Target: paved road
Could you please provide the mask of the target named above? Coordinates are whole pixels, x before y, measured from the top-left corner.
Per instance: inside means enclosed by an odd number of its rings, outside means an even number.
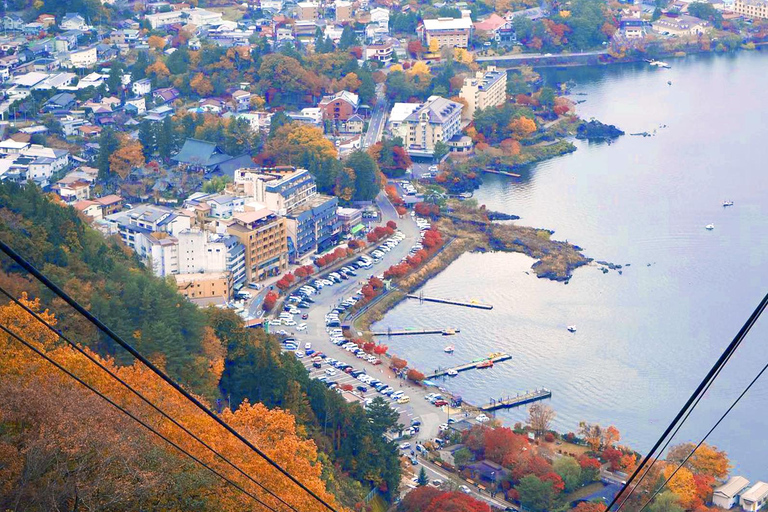
[[[372,114],[369,124],[368,130],[364,137],[362,147],[365,148],[370,147],[380,140],[384,129],[389,112],[389,105],[384,95],[382,84],[378,84],[376,88],[377,94],[377,103]]]
[[[530,53],[525,53],[505,55],[499,56],[479,57],[475,59],[478,62],[509,61],[517,61],[533,59],[552,59],[591,56],[608,54],[608,50],[598,50],[596,51],[569,53],[552,54]]]
[[[366,372],[396,389],[402,389],[411,399],[411,403],[396,406],[401,412],[400,423],[409,426],[411,419],[418,417],[422,422],[421,429],[416,439],[422,441],[436,438],[439,425],[448,421],[447,413],[429,403],[423,397],[434,389],[415,386],[398,377],[384,365],[375,366],[331,343],[325,327],[324,315],[337,304],[360,289],[363,283],[372,275],[381,275],[386,268],[400,261],[420,238],[418,227],[409,216],[403,219],[398,218],[395,209],[382,192],[377,198],[377,203],[382,212],[383,223],[394,219],[398,224],[398,228],[406,237],[400,244],[384,256],[383,261],[367,271],[363,270],[359,271],[357,276],[330,287],[325,287],[314,296],[315,302],[309,310],[303,310],[309,314],[306,331],[296,333],[296,337],[302,350],[306,342],[311,343],[313,349],[321,351],[329,357],[342,361]],[[341,384],[348,383],[360,386],[359,381],[340,371],[332,378]],[[313,377],[325,372],[326,364],[319,371],[311,368],[309,360],[304,357],[304,365],[310,368]],[[381,396],[374,390],[369,390],[363,397]]]

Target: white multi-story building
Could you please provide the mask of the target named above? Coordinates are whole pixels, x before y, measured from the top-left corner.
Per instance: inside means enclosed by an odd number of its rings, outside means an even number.
[[[370,10],[371,23],[375,23],[379,28],[385,30],[383,31],[389,33],[389,27],[388,25],[390,17],[390,10],[382,7],[377,7]]]
[[[170,25],[183,22],[182,11],[171,10],[171,11],[154,13],[146,15],[145,18],[149,23],[152,29],[161,28]]]
[[[247,197],[261,204],[283,216],[302,205],[318,192],[315,181],[307,169],[284,168],[266,169],[259,168],[253,169],[237,169],[234,176],[235,183],[239,190]]]
[[[185,207],[194,207],[201,204],[205,204],[210,209],[207,211],[208,216],[219,219],[229,219],[236,213],[240,213],[244,211],[245,198],[225,193],[205,193],[199,192],[191,195],[185,202]]]
[[[437,41],[438,48],[451,47],[467,48],[472,31],[473,24],[468,12],[462,12],[462,18],[448,18],[424,19],[423,24],[419,27],[422,37],[429,47],[433,39]]]
[[[735,0],[732,6],[734,12],[749,18],[755,18],[768,19],[768,1],[764,0]]]
[[[184,274],[201,273],[211,273],[230,272],[233,280],[233,284],[242,284],[245,280],[245,252],[244,247],[235,236],[224,234],[213,234],[209,232],[197,229],[182,231],[177,235],[178,243],[178,273]]]
[[[71,51],[69,57],[72,66],[80,69],[92,67],[97,63],[97,51],[95,46],[92,47]]]
[[[198,27],[216,26],[221,24],[223,21],[223,14],[219,12],[209,11],[205,9],[197,8],[183,9],[183,11],[188,17],[188,22]]]
[[[151,81],[148,77],[144,79],[138,80],[132,83],[131,88],[132,91],[135,96],[143,96],[149,94],[151,91]]]
[[[427,102],[416,107],[392,132],[403,138],[406,150],[413,155],[422,156],[429,156],[434,154],[435,146],[438,142],[446,143],[461,131],[461,122],[462,104],[437,96],[431,96]]]
[[[489,66],[486,71],[478,71],[474,77],[464,78],[464,83],[460,92],[460,97],[467,101],[467,108],[462,114],[471,120],[476,110],[503,105],[506,101],[506,91],[507,75],[506,71],[499,71],[493,66]]]

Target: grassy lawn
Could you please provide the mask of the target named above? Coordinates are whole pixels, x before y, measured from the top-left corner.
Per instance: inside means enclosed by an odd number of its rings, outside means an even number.
[[[570,494],[565,497],[565,501],[569,503],[575,500],[583,498],[601,490],[605,486],[599,482],[595,482],[579,489]]]
[[[387,508],[387,504],[381,496],[377,495],[369,502],[373,512],[386,512]]]

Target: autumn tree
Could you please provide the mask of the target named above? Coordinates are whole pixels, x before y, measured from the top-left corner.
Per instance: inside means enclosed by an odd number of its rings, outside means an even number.
[[[420,382],[424,380],[425,376],[423,373],[415,369],[409,369],[406,375],[408,379],[413,381],[416,382]]]
[[[519,140],[527,138],[529,136],[537,130],[536,124],[534,120],[524,116],[511,120],[508,127],[514,137]]]
[[[497,427],[484,430],[483,443],[484,457],[501,465],[509,465],[518,459],[521,453],[527,448],[528,444],[527,440],[524,436],[514,433],[509,427]]]
[[[567,456],[556,458],[553,464],[554,471],[562,478],[565,485],[565,489],[567,492],[571,492],[581,485],[582,481],[581,466],[573,457]]]
[[[520,501],[525,508],[534,512],[543,512],[549,509],[554,498],[553,483],[550,481],[545,481],[533,475],[529,475],[522,478],[515,488],[519,494]]]
[[[142,144],[138,141],[123,135],[120,141],[120,147],[109,156],[110,170],[118,175],[121,179],[125,179],[134,168],[143,166],[145,163]]]
[[[213,90],[213,86],[210,80],[202,73],[197,73],[190,82],[190,86],[199,96],[204,97],[210,95]]]
[[[581,502],[574,508],[572,512],[604,512],[605,506],[599,503],[591,502],[586,502]]]
[[[555,411],[548,405],[539,403],[535,403],[529,407],[529,414],[528,423],[538,436],[549,430],[550,423],[556,416]]]
[[[719,479],[725,478],[728,475],[731,465],[726,453],[710,445],[704,443],[699,447],[687,461],[685,466],[693,472],[699,474],[707,475]],[[685,443],[671,447],[667,455],[667,461],[675,464],[679,464],[692,452],[695,447],[694,443]]]
[[[147,42],[148,46],[154,50],[159,51],[163,50],[165,48],[166,42],[165,38],[155,35],[153,35],[148,38]]]
[[[667,485],[668,489],[677,496],[681,506],[685,508],[691,508],[698,498],[697,486],[692,472],[683,466],[677,472],[671,479]],[[664,468],[663,475],[666,480],[671,477],[677,466],[670,464]]]
[[[158,59],[153,63],[146,68],[146,75],[153,77],[157,80],[162,80],[170,76],[170,72],[167,67],[163,61]]]

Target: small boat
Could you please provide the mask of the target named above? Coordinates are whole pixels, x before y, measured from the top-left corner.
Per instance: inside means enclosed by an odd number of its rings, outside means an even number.
[[[488,359],[493,359],[499,357],[500,357],[505,354],[504,353],[498,352],[493,352],[488,354]]]
[[[707,230],[714,230],[714,224],[709,224],[705,226],[706,231]]]
[[[672,85],[672,81],[668,81],[668,83],[667,81],[668,85]]]
[[[734,204],[735,203],[731,200],[725,200],[727,201],[723,201],[722,206],[725,207],[733,206]]]
[[[575,333],[576,331],[577,330],[575,325],[571,325],[567,327],[567,330],[572,333]]]
[[[454,346],[450,345],[444,348],[444,352],[449,353],[453,353],[454,351]]]
[[[445,329],[442,331],[442,335],[445,336],[455,335],[456,333],[456,329],[452,328],[447,328],[449,329]]]
[[[451,369],[447,371],[447,375],[453,377],[458,375],[458,371],[455,370],[455,369]]]
[[[671,67],[667,62],[653,60],[649,62],[650,65],[667,69],[671,68]]]
[[[486,360],[479,364],[478,363],[477,369],[491,368],[494,364],[492,360]]]

